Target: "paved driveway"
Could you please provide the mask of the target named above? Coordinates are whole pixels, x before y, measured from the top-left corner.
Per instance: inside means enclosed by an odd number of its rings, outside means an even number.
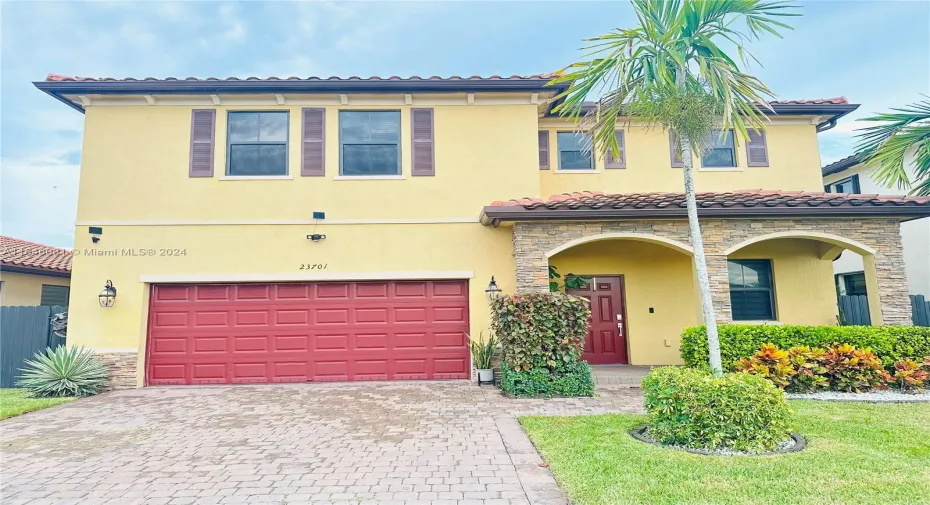
[[[578,414],[639,411],[642,401],[637,390],[604,391],[597,399],[508,400],[494,390],[459,381],[446,382],[363,383],[151,388],[113,392],[1,422],[0,501],[5,504],[209,504],[268,503],[293,505],[306,503],[561,504],[567,501],[517,423],[516,414]]]

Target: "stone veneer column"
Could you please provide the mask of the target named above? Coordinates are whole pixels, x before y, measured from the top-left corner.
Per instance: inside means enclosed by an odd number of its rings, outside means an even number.
[[[516,267],[516,288],[518,294],[549,291],[548,282],[548,260],[546,256],[548,240],[549,235],[545,226],[555,226],[547,223],[536,224],[532,223],[515,223],[513,227],[513,250]]]
[[[878,231],[869,245],[877,249],[877,254],[870,256],[863,255],[863,260],[868,292],[870,299],[870,313],[880,308],[882,324],[887,325],[909,326],[913,324],[909,292],[900,233],[900,223],[891,220],[875,222],[864,228],[862,232],[871,235]],[[877,283],[877,287],[879,307],[874,306],[871,299],[873,288]],[[873,314],[873,324],[877,323]],[[870,280],[874,273],[874,281]]]
[[[138,353],[134,352],[108,352],[104,349],[94,353],[95,359],[109,369],[109,385],[107,390],[128,389],[137,388],[137,363]]]
[[[715,313],[715,320],[722,323],[727,323],[732,322],[732,311],[730,295],[727,260],[727,256],[719,254],[709,253],[705,256],[706,260],[710,287]],[[700,287],[697,280],[696,269],[694,282],[699,304],[700,304]],[[703,324],[703,318],[700,323]]]

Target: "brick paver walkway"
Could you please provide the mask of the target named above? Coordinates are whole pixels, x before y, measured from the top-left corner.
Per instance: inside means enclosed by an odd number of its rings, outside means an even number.
[[[212,504],[267,503],[292,505],[309,503],[446,504],[558,504],[567,502],[515,420],[518,414],[585,414],[641,411],[642,400],[638,390],[606,390],[596,399],[509,400],[493,389],[477,387],[463,381],[446,382],[363,383],[151,388],[114,392],[0,422],[2,441],[0,468],[0,501],[6,505],[79,504]]]

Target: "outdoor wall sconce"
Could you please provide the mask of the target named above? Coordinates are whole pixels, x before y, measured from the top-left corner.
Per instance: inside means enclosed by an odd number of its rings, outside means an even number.
[[[116,289],[113,285],[111,280],[107,280],[104,289],[100,293],[98,297],[99,301],[101,307],[113,307],[117,293]]]
[[[488,301],[492,302],[500,298],[502,291],[498,286],[493,275],[488,287],[485,291]]]

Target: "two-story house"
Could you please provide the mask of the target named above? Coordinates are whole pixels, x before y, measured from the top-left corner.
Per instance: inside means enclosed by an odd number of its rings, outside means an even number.
[[[579,293],[592,300],[594,318],[583,357],[593,363],[679,364],[679,333],[701,321],[682,193],[681,156],[672,134],[623,117],[618,123],[619,156],[587,153],[573,124],[552,114],[552,98],[563,88],[548,86],[551,76],[446,78],[92,79],[51,75],[36,87],[86,115],[73,272],[69,344],[91,347],[115,369],[116,385],[467,378],[472,370],[465,338],[489,327],[488,289],[492,279],[507,294],[549,290],[549,265],[561,273],[592,277]],[[845,248],[863,255],[874,324],[909,324],[910,315],[898,223],[930,214],[930,199],[823,194],[816,134],[858,106],[835,100],[773,102],[769,126],[746,142],[731,133],[721,135],[717,147],[694,163],[714,301],[721,323],[741,320],[830,325],[837,321],[831,261]]]
[[[886,187],[875,179],[872,172],[873,167],[861,162],[856,156],[852,155],[822,167],[824,190],[829,193],[907,195],[908,189]],[[901,225],[901,237],[910,294],[930,296],[930,218],[905,221]],[[855,253],[845,252],[833,262],[838,293],[846,295],[865,295],[865,276],[862,258]],[[912,164],[913,154],[909,152],[906,158],[905,169],[912,181],[915,175]]]

